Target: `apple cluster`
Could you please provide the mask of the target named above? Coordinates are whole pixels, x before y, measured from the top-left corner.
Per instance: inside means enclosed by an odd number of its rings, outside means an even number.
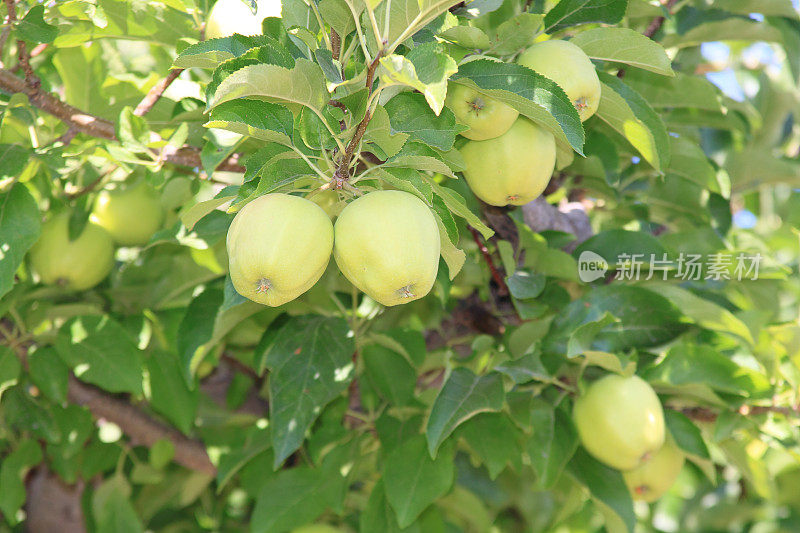
[[[541,195],[548,183],[556,165],[556,141],[552,134],[526,117],[520,115],[517,110],[474,87],[453,82],[449,86],[445,103],[454,113],[458,121],[469,127],[462,135],[470,140],[460,150],[466,165],[463,174],[473,193],[484,202],[493,206],[524,205]],[[516,62],[555,81],[565,92],[574,105],[583,122],[596,112],[600,101],[601,84],[591,60],[578,46],[564,40],[551,40],[535,44],[520,55]]]
[[[99,284],[112,271],[115,245],[130,247],[145,245],[161,226],[164,219],[164,207],[156,191],[149,185],[142,181],[131,185],[101,191],[97,196],[91,215],[76,238],[69,239],[69,226],[72,215],[71,211],[63,211],[53,216],[43,224],[41,234],[37,242],[31,249],[29,257],[31,266],[44,284],[57,285],[69,290],[86,290]]]
[[[258,197],[239,211],[230,226],[226,240],[231,281],[238,292],[253,301],[272,307],[281,305],[296,298],[309,289],[318,281],[326,269],[332,253],[340,270],[353,285],[381,304],[389,306],[405,303],[424,297],[431,290],[437,275],[440,250],[440,236],[435,218],[427,205],[415,196],[402,191],[381,190],[367,193],[347,205],[333,224],[324,210],[312,200],[286,194],[274,193]]]
[[[613,468],[620,470],[634,499],[650,502],[657,500],[673,485],[685,461],[685,455],[666,431],[662,405],[654,390],[646,381],[635,375],[628,377],[612,374],[593,382],[574,404],[573,417],[582,446],[598,460]]]

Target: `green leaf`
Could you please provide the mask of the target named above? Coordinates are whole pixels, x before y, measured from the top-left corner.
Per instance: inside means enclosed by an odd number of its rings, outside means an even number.
[[[392,167],[413,168],[420,171],[426,171],[443,174],[452,178],[456,179],[453,169],[449,166],[450,162],[446,161],[444,156],[446,153],[438,152],[433,148],[418,142],[406,142],[398,153],[387,160],[382,166],[384,167]],[[455,149],[450,152],[457,152]],[[429,179],[425,176],[426,181]]]
[[[564,28],[580,24],[596,22],[611,24],[616,24],[621,21],[626,12],[628,0],[560,0],[560,2],[548,12],[545,18],[546,32],[551,33]]]
[[[94,384],[110,392],[128,392],[139,395],[142,391],[142,357],[140,351],[126,330],[117,322],[108,316],[80,316],[67,321],[59,330],[55,345],[58,354],[81,380]]]
[[[207,102],[210,101],[222,82],[229,76],[239,70],[247,66],[266,64],[283,67],[289,69],[295,67],[295,60],[284,48],[277,44],[267,44],[249,50],[239,56],[227,60],[219,64],[212,73],[212,77],[206,86],[205,93]]]
[[[546,284],[546,278],[544,275],[531,272],[525,269],[520,269],[515,271],[513,275],[507,276],[505,280],[512,296],[519,299],[528,299],[538,297],[544,289]]]
[[[395,512],[400,529],[412,524],[427,507],[450,490],[454,480],[453,446],[449,445],[443,446],[437,458],[433,460],[426,450],[425,438],[421,435],[415,435],[402,443],[387,456],[384,462],[384,486],[388,500]]]
[[[356,26],[353,16],[347,4],[346,0],[321,0],[318,5],[318,8],[322,17],[338,34],[342,39],[355,30]],[[363,9],[363,4],[359,2],[354,2],[357,16]]]
[[[665,298],[656,293],[643,288],[618,284],[595,287],[585,295],[569,304],[556,319],[553,326],[554,330],[546,339],[548,351],[563,353],[566,349],[566,340],[580,325],[600,320],[606,312],[613,313],[619,321],[610,323],[597,333],[591,346],[595,350],[613,353],[636,347],[647,347],[660,345],[679,336],[686,328],[679,310]]]
[[[439,34],[441,38],[465,48],[474,49],[485,49],[490,47],[490,41],[488,36],[480,29],[476,27],[463,25],[457,25],[447,29]]]
[[[672,154],[668,171],[679,175],[713,192],[720,192],[720,186],[716,176],[716,171],[706,155],[697,143],[685,137],[670,137],[671,149]]]
[[[534,43],[537,37],[543,33],[544,29],[544,16],[539,14],[527,13],[521,13],[510,18],[502,23],[497,29],[496,35],[492,38],[493,43],[491,49],[495,53],[502,55],[515,53]]]
[[[0,346],[0,398],[7,389],[16,385],[21,371],[21,364],[16,354],[9,348],[5,346]]]
[[[725,308],[709,300],[700,297],[686,290],[671,284],[656,282],[645,286],[669,300],[681,310],[683,314],[702,327],[732,336],[738,342],[743,341],[752,347],[755,342],[751,332],[747,325]]]
[[[314,56],[329,83],[336,85],[336,84],[340,84],[344,81],[342,77],[342,68],[341,64],[338,60],[334,59],[331,51],[325,48],[320,48],[314,51]]]
[[[710,459],[709,450],[703,438],[700,430],[690,419],[680,412],[668,409],[664,409],[665,422],[670,434],[681,449],[688,454],[705,459]]]
[[[204,346],[212,339],[215,321],[224,297],[223,290],[215,288],[208,288],[193,299],[180,323],[177,336],[177,348],[181,359],[183,376],[189,386],[194,387],[194,375],[206,352]]]
[[[30,151],[21,145],[17,144],[0,144],[0,159],[4,162],[0,170],[0,179],[5,178],[18,178],[23,172],[28,164],[31,157]],[[3,114],[0,114],[0,118],[2,118]]]
[[[208,107],[210,109],[228,101],[243,97],[261,97],[279,103],[300,104],[321,113],[323,107],[330,98],[322,71],[317,64],[305,59],[298,59],[292,69],[276,65],[264,64],[248,65],[234,72],[223,80],[209,100]]]
[[[573,253],[573,257],[580,257],[582,253],[590,252],[600,255],[613,268],[625,263],[626,260],[633,261],[632,256],[639,256],[635,259],[641,264],[643,272],[646,272],[649,268],[651,258],[657,261],[661,261],[666,253],[664,246],[652,235],[639,231],[631,231],[620,229],[613,229],[597,233],[579,245]],[[659,271],[653,275],[660,276]]]
[[[705,42],[722,41],[755,41],[780,42],[782,38],[780,30],[765,22],[757,22],[748,18],[732,17],[724,20],[708,22],[695,26],[683,34],[667,34],[662,41],[662,45],[666,48],[680,47],[678,48],[697,46]]]
[[[671,67],[671,61],[660,44],[636,31],[626,28],[604,27],[593,29],[580,33],[570,41],[581,48],[591,58],[606,61],[621,63],[651,71],[662,75],[671,76],[675,75]]]
[[[23,183],[15,183],[10,189],[0,195],[0,298],[10,291],[14,283],[14,277],[26,253],[38,239],[41,229],[41,216],[36,202]],[[0,145],[0,157],[7,158],[7,152],[2,151],[5,145]]]
[[[229,449],[220,456],[217,472],[216,482],[217,486],[217,494],[221,493],[227,484],[234,478],[235,474],[254,458],[260,454],[270,449],[271,445],[270,431],[265,427],[253,426],[247,429],[246,436],[242,445]]]
[[[389,168],[373,167],[376,169],[371,175],[385,182],[394,188],[408,192],[422,199],[425,203],[430,205],[433,200],[433,193],[429,184],[425,181],[417,170],[408,168]]]
[[[186,229],[190,231],[194,229],[195,225],[202,219],[211,213],[215,211],[221,206],[235,198],[234,196],[222,196],[205,201],[198,202],[181,214],[181,220]]]
[[[533,429],[533,435],[529,441],[527,450],[533,467],[537,474],[538,484],[543,489],[551,488],[558,480],[565,467],[571,460],[578,446],[578,438],[569,416],[565,415],[560,409],[556,409],[541,399],[534,399],[531,411],[531,422]]]
[[[660,363],[644,371],[643,378],[655,384],[662,384],[668,386],[678,386],[696,384],[701,384],[720,392],[754,398],[768,397],[772,391],[770,383],[763,374],[739,365],[710,346],[706,345],[678,344],[671,348]]]
[[[509,418],[504,413],[484,413],[476,416],[464,424],[459,430],[459,435],[464,438],[472,450],[480,456],[487,468],[491,479],[495,479],[505,468],[509,464],[520,467],[522,451],[519,443],[520,437],[519,432]]]
[[[365,146],[365,150],[373,152],[377,156],[382,159],[392,158],[398,154],[410,136],[406,133],[398,132],[392,128],[389,115],[383,106],[378,105],[375,110],[371,119],[367,126],[364,137]]]
[[[127,480],[120,474],[115,474],[94,490],[92,497],[92,508],[96,531],[100,533],[137,533],[144,532],[144,528],[136,511],[130,501],[131,493],[131,488]]]
[[[17,513],[25,502],[26,492],[24,481],[29,470],[42,461],[43,455],[39,443],[31,439],[27,439],[19,442],[11,453],[4,457],[0,467],[0,485],[3,489],[0,493],[0,510],[8,522],[13,525],[18,523]]]
[[[467,207],[466,202],[463,197],[451,189],[440,185],[433,179],[427,176],[423,176],[433,189],[434,193],[440,197],[448,208],[456,215],[464,219],[468,224],[481,233],[484,238],[488,239],[494,235],[494,231],[487,226]]]
[[[277,40],[267,35],[249,36],[235,34],[228,37],[206,40],[190,46],[183,50],[173,63],[174,68],[200,68],[213,69],[226,61],[243,55],[251,49],[269,45],[274,48],[284,50]]]
[[[597,116],[626,138],[653,167],[659,171],[663,170],[668,166],[670,158],[670,142],[663,122],[659,116],[642,97],[616,77],[603,72],[598,72],[602,85],[601,101],[597,112]]]
[[[453,370],[437,396],[432,408],[426,429],[428,448],[431,457],[435,457],[440,446],[458,426],[481,412],[499,411],[502,407],[505,393],[503,387],[501,375],[495,372],[484,375],[476,375],[466,368],[460,367]]]
[[[53,41],[58,34],[58,28],[45,22],[43,17],[45,9],[43,5],[34,5],[19,22],[16,27],[16,31],[23,40],[40,43],[49,43]]]
[[[324,464],[322,468],[299,467],[280,471],[277,475],[269,478],[263,485],[257,496],[250,523],[252,533],[281,533],[311,522],[328,507],[338,506],[346,491],[346,480],[336,468],[325,468]]]
[[[715,111],[721,111],[719,95],[719,90],[707,79],[677,72],[674,77],[667,78],[644,70],[626,70],[625,83],[644,98],[653,108],[688,108]]]
[[[461,270],[466,260],[466,254],[457,247],[457,239],[453,241],[450,233],[445,225],[441,215],[435,212],[437,227],[439,230],[441,247],[440,250],[441,255],[448,267],[448,276],[451,281],[456,277]]]
[[[28,361],[30,377],[33,382],[46,397],[58,403],[65,403],[67,399],[69,368],[59,357],[56,351],[51,347],[44,347],[28,354]]]
[[[193,426],[199,397],[199,390],[195,387],[190,389],[185,380],[180,358],[175,352],[159,351],[152,354],[146,362],[150,381],[150,403],[155,410],[164,416],[183,432],[188,434]]]
[[[305,316],[290,319],[276,334],[272,345],[267,353],[267,365],[271,370],[269,383],[270,401],[270,419],[276,468],[301,445],[306,432],[318,415],[322,408],[344,391],[352,378],[353,366],[352,356],[355,348],[353,340],[348,334],[349,328],[343,319],[320,316]]]
[[[414,396],[417,376],[415,371],[408,361],[401,355],[383,346],[374,344],[363,347],[360,353],[363,359],[365,372],[370,382],[380,395],[392,405],[397,406],[409,405]]]
[[[447,108],[443,108],[438,116],[432,114],[422,94],[414,92],[403,92],[390,99],[384,106],[389,116],[392,132],[405,132],[410,139],[430,145],[446,151],[452,149],[459,129],[456,125],[455,115]]]
[[[387,533],[422,533],[417,524],[413,524],[407,528],[402,529],[398,526],[396,514],[389,503],[385,492],[383,479],[379,479],[373,487],[364,510],[360,515],[359,532],[364,533],[378,532]]]
[[[578,482],[588,488],[593,498],[608,506],[623,522],[629,533],[633,533],[636,521],[630,494],[620,472],[601,463],[593,458],[580,447],[569,462],[568,467],[570,473]]]
[[[548,382],[552,380],[552,376],[544,366],[541,361],[540,355],[538,351],[532,350],[518,358],[496,365],[495,370],[503,373],[510,377],[516,384],[521,384],[529,382],[533,380]]]
[[[427,43],[413,48],[411,52],[404,56],[393,54],[380,59],[381,67],[378,74],[383,83],[406,85],[421,92],[428,104],[435,114],[439,115],[443,107],[447,89],[447,81],[458,69],[454,60],[448,55],[440,51],[435,43]]]
[[[562,89],[553,81],[521,65],[500,62],[487,59],[478,59],[460,65],[458,72],[452,76],[452,80],[508,104],[552,133],[558,141],[571,146],[581,155],[585,138],[583,128],[578,114],[574,106]]]
[[[226,102],[214,108],[210,114],[208,122],[204,126],[210,128],[222,128],[243,135],[270,142],[278,143],[288,146],[292,146],[293,118],[292,113],[284,106],[263,101],[241,99]]]

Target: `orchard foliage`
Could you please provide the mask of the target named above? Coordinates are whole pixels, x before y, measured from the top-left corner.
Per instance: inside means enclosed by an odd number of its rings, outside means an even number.
[[[798,279],[800,17],[791,0],[286,0],[281,3],[219,0],[215,16],[239,18],[206,24],[213,0],[4,0],[0,46],[0,531],[71,531],[64,508],[90,531],[431,532],[800,530],[800,284]],[[281,301],[236,292],[253,256],[298,285]],[[649,408],[664,436],[600,423],[615,403],[632,420]],[[286,194],[300,209],[262,213],[228,231],[236,214]],[[481,123],[457,102],[459,93],[500,109],[498,123]],[[431,290],[400,300],[379,290],[407,274]],[[529,49],[545,42],[568,43],[575,60],[547,61]],[[592,385],[634,381],[638,393],[621,399]],[[380,190],[400,191],[406,200],[356,209]],[[598,393],[589,417],[572,411],[586,392]],[[379,281],[362,277],[368,261],[386,260]],[[489,126],[525,124],[511,143]],[[485,176],[499,167],[508,191],[486,186]],[[248,19],[267,12],[259,34]],[[225,35],[232,24],[250,35]],[[602,442],[619,442],[614,458]]]

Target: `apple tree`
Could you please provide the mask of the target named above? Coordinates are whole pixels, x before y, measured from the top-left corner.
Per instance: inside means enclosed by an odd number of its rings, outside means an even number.
[[[790,0],[3,0],[0,18],[0,531],[125,532],[164,531],[511,533],[550,531],[800,531],[800,193],[800,11]]]

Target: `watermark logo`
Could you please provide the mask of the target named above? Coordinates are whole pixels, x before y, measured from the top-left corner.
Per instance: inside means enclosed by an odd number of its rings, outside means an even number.
[[[581,281],[588,283],[601,278],[605,275],[609,267],[608,263],[600,254],[587,250],[581,253],[578,260],[578,274]]]
[[[698,254],[680,253],[678,257],[669,258],[666,253],[659,257],[655,254],[634,254],[622,253],[616,258],[614,279],[635,281],[659,278],[663,280],[678,279],[685,281],[695,281],[708,280],[717,281],[738,280],[758,280],[762,258],[761,254],[730,253]],[[603,257],[596,253],[588,250],[581,253],[578,260],[578,273],[581,281],[588,283],[604,277],[610,266]]]

